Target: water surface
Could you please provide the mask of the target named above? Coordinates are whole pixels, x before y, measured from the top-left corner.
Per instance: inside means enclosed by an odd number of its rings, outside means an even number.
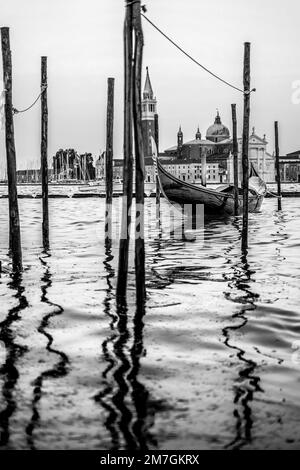
[[[116,312],[114,295],[116,280],[118,243],[114,241],[111,250],[104,247],[104,200],[98,199],[50,199],[51,229],[51,251],[44,253],[41,244],[41,201],[37,199],[20,199],[23,253],[25,269],[21,276],[1,275],[0,288],[0,449],[255,449],[300,448],[300,397],[299,393],[300,363],[299,261],[300,199],[283,200],[283,212],[277,213],[275,199],[265,200],[261,213],[250,215],[250,249],[246,258],[240,252],[240,218],[208,222],[193,242],[170,236],[156,227],[146,241],[147,257],[147,299],[145,315],[141,317],[135,313],[133,259],[129,276],[129,297],[127,309]],[[0,253],[2,261],[7,262],[8,228],[7,199],[0,199]],[[155,204],[154,199],[146,199],[146,210],[150,212]],[[168,216],[168,205],[162,201],[163,218]]]

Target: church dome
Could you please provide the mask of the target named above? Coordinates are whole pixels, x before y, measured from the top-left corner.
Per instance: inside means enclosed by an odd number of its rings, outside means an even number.
[[[219,112],[217,112],[217,115],[215,119],[214,124],[210,126],[207,130],[206,136],[207,140],[210,140],[214,142],[221,142],[221,141],[229,138],[230,134],[229,130],[226,126],[222,124]]]

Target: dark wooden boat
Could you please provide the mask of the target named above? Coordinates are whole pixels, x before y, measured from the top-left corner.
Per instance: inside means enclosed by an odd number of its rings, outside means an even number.
[[[153,160],[157,170],[157,174],[161,191],[165,198],[172,204],[177,204],[181,206],[188,204],[200,204],[204,205],[204,210],[205,214],[211,214],[230,215],[234,214],[234,185],[223,185],[216,189],[211,189],[201,185],[197,186],[181,180],[169,173],[158,160],[156,151],[153,145]],[[249,180],[249,212],[259,212],[265,195],[267,191],[265,182],[259,177],[252,165]],[[239,189],[239,213],[242,213],[243,201],[242,189]]]

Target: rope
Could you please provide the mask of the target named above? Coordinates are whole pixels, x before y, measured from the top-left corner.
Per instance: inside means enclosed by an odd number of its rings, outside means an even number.
[[[280,199],[283,197],[281,196],[279,196],[271,191],[270,192],[268,189],[267,194],[269,194],[274,197]]]
[[[249,94],[253,91],[257,91],[255,89],[251,90],[252,91],[248,90],[245,91],[233,85],[214,73],[210,70],[200,63],[184,50],[168,36],[161,30],[148,18],[142,13],[141,12],[141,16],[149,23],[161,34],[172,44],[191,60],[212,76],[230,87],[244,94]]]
[[[19,110],[15,108],[13,108],[13,114],[16,114],[23,113],[31,109],[38,101],[42,95],[45,90],[47,89],[47,85],[45,85],[41,87],[41,91],[39,95],[33,103],[28,107],[22,110]]]

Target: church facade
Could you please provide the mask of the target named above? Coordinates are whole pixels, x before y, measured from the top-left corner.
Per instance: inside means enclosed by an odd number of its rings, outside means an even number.
[[[255,131],[255,129],[253,126],[252,133],[249,139],[249,161],[254,167],[263,180],[267,183],[271,183],[275,182],[275,158],[274,154],[268,153],[267,148],[268,143],[266,139],[266,135],[263,135],[263,137],[258,136]],[[238,138],[239,159],[238,157],[239,165],[238,169],[239,171],[239,180],[243,179],[242,178],[242,138]],[[233,157],[230,153],[227,164],[228,172],[228,181],[233,183]]]
[[[300,150],[296,151],[280,157],[280,170],[281,178],[282,182],[296,182],[300,183]]]

